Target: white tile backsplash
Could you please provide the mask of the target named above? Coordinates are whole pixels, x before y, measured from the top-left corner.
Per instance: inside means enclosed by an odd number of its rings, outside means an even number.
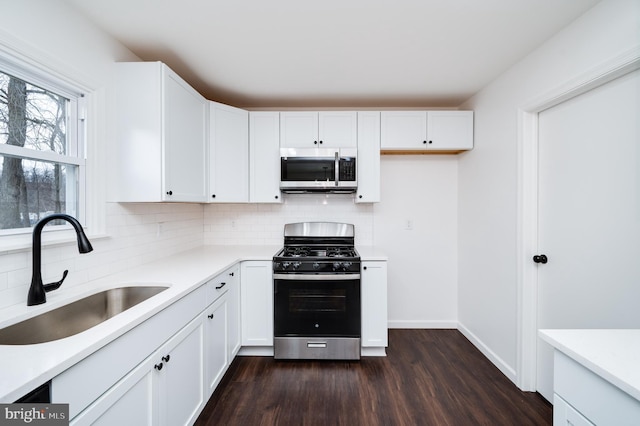
[[[283,230],[286,223],[313,221],[322,221],[351,223],[355,225],[356,245],[371,245],[373,241],[373,204],[354,204],[353,195],[333,194],[297,194],[284,196],[282,204],[212,204],[204,207],[204,238],[205,244],[233,245],[240,244],[267,245],[283,244]]]
[[[203,206],[199,204],[162,204],[158,203],[134,204],[107,203],[106,225],[108,237],[92,241],[94,250],[87,254],[79,254],[75,243],[45,247],[42,252],[42,274],[44,283],[59,281],[65,268],[69,270],[68,277],[59,291],[119,272],[131,267],[159,259],[203,244]],[[0,308],[19,303],[25,303],[32,273],[32,253],[30,249],[0,254]]]

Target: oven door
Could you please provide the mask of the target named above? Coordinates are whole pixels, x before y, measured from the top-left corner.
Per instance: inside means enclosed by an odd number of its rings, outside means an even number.
[[[337,274],[324,276],[312,274],[275,274],[274,279],[274,354],[277,359],[359,359],[360,353],[361,318],[360,279],[358,274]]]

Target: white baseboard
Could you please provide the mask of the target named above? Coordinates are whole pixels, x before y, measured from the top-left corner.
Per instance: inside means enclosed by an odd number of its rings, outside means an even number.
[[[273,357],[274,353],[274,349],[273,346],[258,346],[254,347],[248,346],[244,346],[239,349],[238,356],[268,356]]]
[[[416,321],[394,320],[390,320],[388,323],[388,328],[391,329],[458,329],[458,322],[454,320],[445,321],[443,320],[420,320]]]
[[[517,384],[517,376],[516,371],[505,362],[491,350],[476,336],[467,328],[462,324],[459,323],[457,329],[486,357],[508,378],[515,384]]]
[[[364,347],[362,348],[361,349],[361,356],[364,357],[385,357],[387,356],[385,347]]]

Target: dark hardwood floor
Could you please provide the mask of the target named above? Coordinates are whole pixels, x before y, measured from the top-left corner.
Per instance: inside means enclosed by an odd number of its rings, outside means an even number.
[[[322,425],[390,425],[552,425],[552,406],[537,393],[522,392],[490,362],[457,330],[394,330],[389,331],[388,357],[367,357],[358,362],[328,361],[276,361],[269,357],[237,357],[195,424],[201,425]]]

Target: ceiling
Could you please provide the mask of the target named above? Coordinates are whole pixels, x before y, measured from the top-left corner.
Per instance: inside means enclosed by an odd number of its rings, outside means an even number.
[[[241,107],[456,107],[595,4],[597,0],[241,0],[66,0],[145,61],[164,61],[207,98]]]

